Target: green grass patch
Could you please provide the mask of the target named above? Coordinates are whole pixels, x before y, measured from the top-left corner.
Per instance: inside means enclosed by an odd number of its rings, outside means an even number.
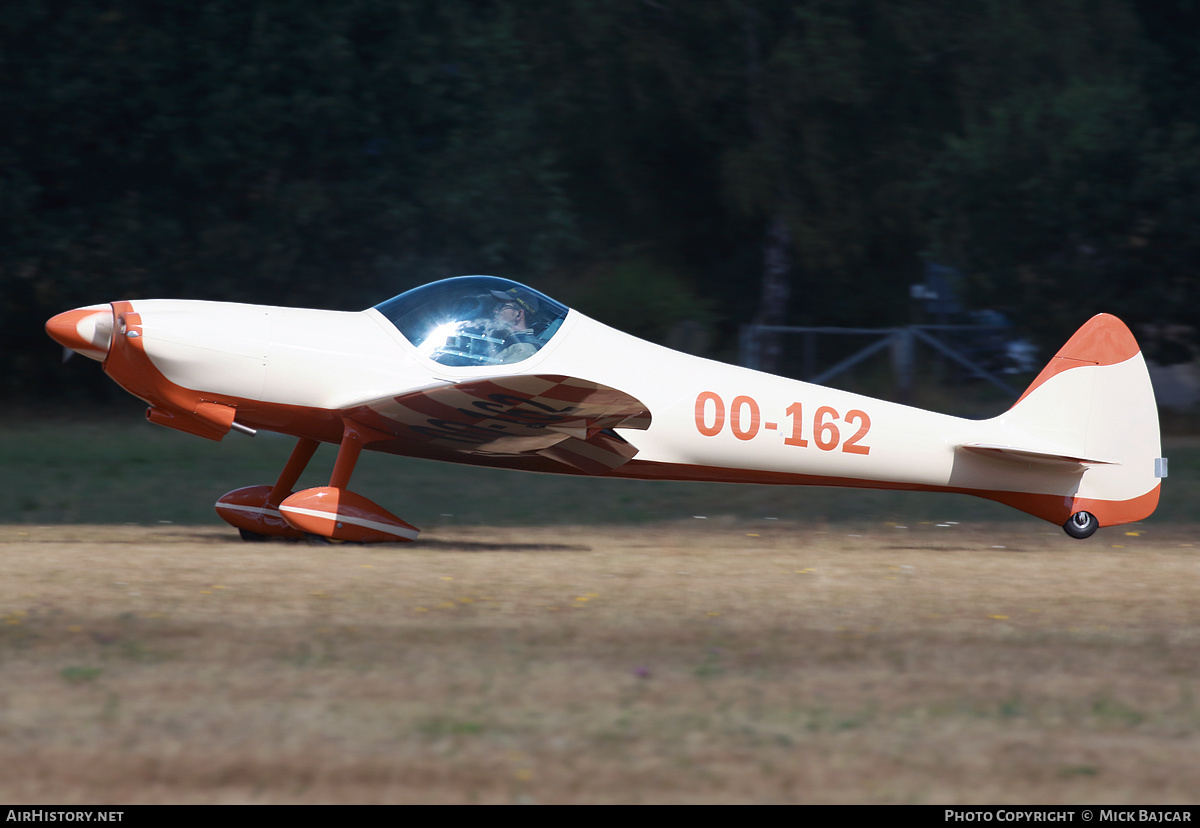
[[[70,666],[63,668],[60,672],[60,677],[69,684],[81,684],[90,682],[99,678],[103,672],[101,668],[81,666]]]

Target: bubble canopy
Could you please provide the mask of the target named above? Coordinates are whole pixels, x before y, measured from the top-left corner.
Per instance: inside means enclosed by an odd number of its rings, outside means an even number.
[[[441,364],[455,366],[483,366],[517,363],[532,356],[551,339],[570,309],[543,294],[511,280],[487,276],[464,276],[440,281],[410,290],[375,306],[408,340],[423,356]]]

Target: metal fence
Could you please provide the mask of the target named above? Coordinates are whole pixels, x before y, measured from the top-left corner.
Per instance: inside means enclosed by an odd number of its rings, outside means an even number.
[[[1011,336],[1012,330],[999,326],[935,324],[885,328],[803,327],[761,325],[743,325],[740,332],[739,360],[742,365],[753,369],[777,371],[781,337],[801,336],[800,379],[816,384],[823,384],[877,354],[889,349],[896,382],[901,395],[908,394],[912,389],[916,368],[916,345],[921,343],[931,348],[936,354],[961,368],[969,375],[977,377],[1015,397],[1019,392],[997,375],[996,370],[981,363],[979,347],[964,347],[962,342],[993,340],[993,349],[982,348],[984,352],[995,354],[994,341],[1005,335]],[[818,373],[818,336],[867,336],[875,341]]]

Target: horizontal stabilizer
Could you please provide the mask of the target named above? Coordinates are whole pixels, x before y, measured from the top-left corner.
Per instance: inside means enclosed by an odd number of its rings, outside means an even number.
[[[1115,461],[1089,458],[1004,445],[977,443],[969,443],[958,446],[959,449],[970,451],[980,455],[994,458],[998,460],[1026,464],[1037,464],[1056,467],[1063,471],[1081,471],[1090,466],[1101,465],[1118,465]]]

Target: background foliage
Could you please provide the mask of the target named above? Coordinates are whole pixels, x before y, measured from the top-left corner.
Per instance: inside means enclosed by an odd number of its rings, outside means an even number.
[[[962,269],[969,305],[1007,310],[1052,348],[1094,311],[1117,311],[1133,324],[1195,324],[1200,203],[1200,9],[1190,0],[982,0],[705,0],[506,2],[502,0],[380,0],[166,3],[143,0],[10,0],[0,16],[0,341],[9,367],[0,392],[12,396],[99,381],[98,372],[55,371],[56,352],[39,330],[46,317],[70,307],[121,298],[171,296],[358,309],[431,279],[484,271],[528,282],[633,333],[664,341],[684,319],[710,325],[718,353],[730,354],[736,325],[764,315],[794,323],[895,324],[909,321],[908,288],[928,260]],[[767,262],[776,262],[780,293],[763,290]],[[1161,358],[1186,358],[1187,348],[1168,351],[1149,339]]]

